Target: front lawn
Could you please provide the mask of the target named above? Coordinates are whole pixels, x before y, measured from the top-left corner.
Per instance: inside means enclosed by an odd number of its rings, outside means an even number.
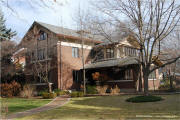
[[[6,106],[4,107],[8,106],[8,114],[15,113],[15,112],[19,112],[27,110],[34,108],[39,107],[48,103],[52,100],[48,99],[33,99],[17,98],[2,98],[0,99],[1,105],[1,107]],[[5,111],[4,110],[3,107],[1,110]]]
[[[179,119],[180,117],[180,95],[176,94],[177,95],[161,95],[164,100],[162,101],[154,102],[136,103],[126,102],[127,97],[128,98],[133,97],[133,95],[129,95],[129,96],[125,95],[119,96],[106,96],[90,97],[74,98],[67,104],[59,108],[58,108],[44,112],[39,113],[34,115],[23,118],[22,119],[52,119],[93,119],[91,120],[98,119],[124,119],[122,118],[129,119],[151,119]]]

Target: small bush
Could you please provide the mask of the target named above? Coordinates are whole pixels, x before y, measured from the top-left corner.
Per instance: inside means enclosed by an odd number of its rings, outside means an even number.
[[[97,86],[96,88],[99,94],[105,94],[108,87],[109,86]]]
[[[98,93],[96,87],[97,86],[92,86],[88,85],[86,88],[87,95],[88,94],[97,94]]]
[[[78,97],[78,92],[73,92],[69,95],[72,97]]]
[[[61,90],[59,89],[54,89],[55,94],[56,93],[61,92]]]
[[[74,97],[83,97],[84,95],[84,93],[82,92],[78,92],[76,91],[69,94],[71,95],[69,96]]]
[[[58,95],[56,96],[67,95],[70,93],[68,90],[64,91],[58,90],[60,89],[55,89],[54,92]]]
[[[125,101],[130,102],[136,103],[145,102],[152,102],[164,100],[160,97],[158,96],[137,96],[135,97],[129,98]]]
[[[14,81],[11,82],[12,88],[13,97],[14,96],[20,95],[19,94],[21,90],[21,85],[18,83]]]
[[[42,94],[48,92],[48,90],[42,90],[44,91],[39,91],[37,94],[37,96],[42,96]]]
[[[57,94],[55,93],[51,93],[46,92],[42,93],[43,100],[44,99],[51,99],[57,97]]]
[[[4,83],[6,84],[2,84],[0,85],[1,89],[1,96],[6,97],[12,97],[13,96],[12,85],[10,84]]]
[[[64,91],[59,91],[58,93],[57,91],[57,96],[66,95],[66,92]]]
[[[84,95],[84,93],[82,92],[78,92],[78,97],[83,97]]]
[[[113,95],[121,93],[120,92],[120,90],[118,86],[117,85],[113,88],[111,88],[111,94]]]
[[[49,97],[50,99],[53,98],[57,97],[57,94],[55,93],[49,93]]]
[[[43,100],[44,99],[48,99],[49,97],[49,93],[47,92],[46,92],[42,93]]]
[[[18,83],[14,81],[13,80],[10,84],[6,83],[4,84],[0,84],[1,94],[1,96],[8,97],[16,96],[19,95],[21,89],[21,85]]]
[[[23,86],[23,89],[20,94],[22,96],[20,97],[28,98],[33,97],[35,88],[34,87],[34,86],[27,84]]]

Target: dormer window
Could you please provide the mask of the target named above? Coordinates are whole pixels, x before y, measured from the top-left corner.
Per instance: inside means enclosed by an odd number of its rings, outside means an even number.
[[[45,31],[40,31],[39,34],[40,34],[38,40],[46,40],[47,38],[47,33],[43,32]]]
[[[124,50],[125,56],[137,56],[137,50],[133,48],[128,47],[124,47]]]

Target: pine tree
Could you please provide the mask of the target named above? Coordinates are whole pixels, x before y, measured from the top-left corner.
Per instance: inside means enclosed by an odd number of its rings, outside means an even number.
[[[0,41],[8,40],[12,38],[12,37],[16,35],[16,32],[11,30],[12,29],[7,29],[5,23],[4,17],[2,12],[0,9]]]

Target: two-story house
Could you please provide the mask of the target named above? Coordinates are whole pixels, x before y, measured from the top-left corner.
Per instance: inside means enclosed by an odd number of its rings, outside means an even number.
[[[55,88],[64,89],[72,89],[77,87],[77,85],[74,78],[75,74],[81,74],[82,73],[76,72],[83,68],[82,67],[82,53],[83,55],[85,60],[83,61],[87,62],[87,56],[88,56],[91,49],[95,44],[101,43],[100,39],[99,38],[101,37],[94,36],[87,32],[83,31],[78,31],[64,28],[52,25],[39,22],[34,22],[27,32],[18,46],[20,50],[16,52],[15,56],[14,56],[17,61],[19,57],[19,55],[17,59],[16,57],[20,51],[22,53],[22,49],[26,49],[26,52],[24,56],[25,58],[25,64],[24,73],[25,71],[27,81],[31,83],[41,83],[45,82],[41,77],[47,77],[46,83],[47,82],[49,82],[53,83],[53,87]],[[82,79],[80,75],[79,75],[78,80]]]
[[[92,51],[91,56],[91,61],[92,63],[85,66],[87,74],[87,77],[89,84],[94,84],[102,86],[103,85],[108,85],[110,89],[116,85],[121,89],[121,91],[125,90],[126,91],[136,91],[140,89],[140,87],[143,88],[143,84],[142,75],[139,62],[138,63],[139,57],[139,51],[140,47],[138,42],[137,41],[133,36],[129,35],[129,36],[124,38],[121,40],[117,42],[103,43],[96,45]],[[149,88],[152,89],[158,89],[159,83],[160,82],[158,76],[158,69],[149,76]]]

